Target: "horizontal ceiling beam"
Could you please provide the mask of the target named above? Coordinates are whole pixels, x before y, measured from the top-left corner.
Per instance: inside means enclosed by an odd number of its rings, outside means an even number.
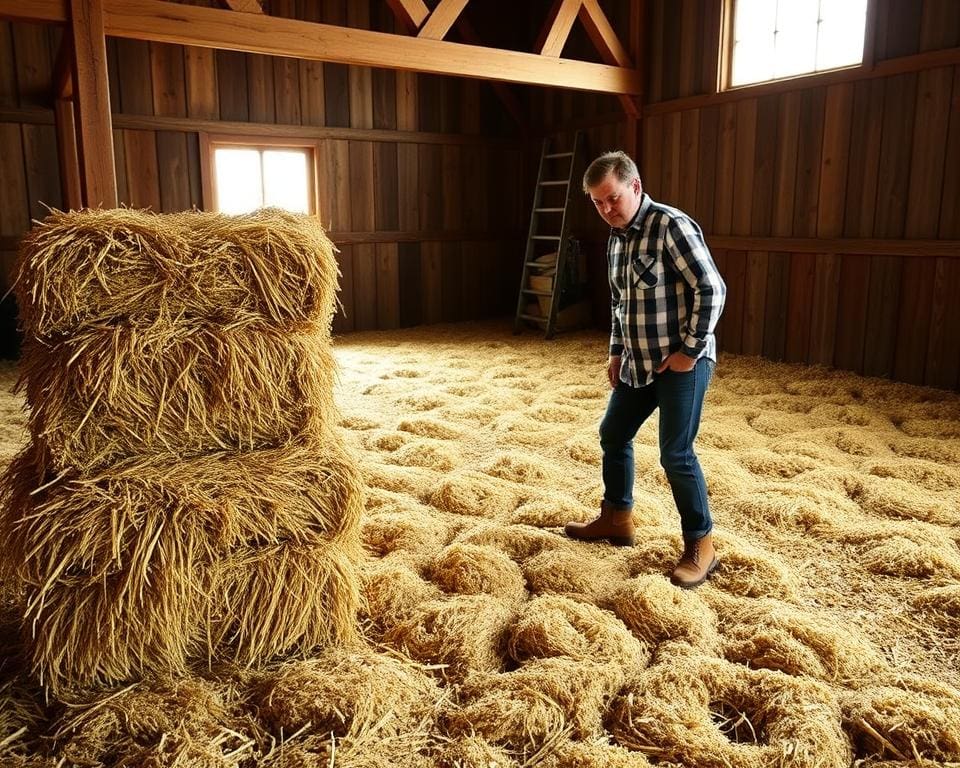
[[[155,0],[103,0],[105,33],[111,36],[340,63],[616,94],[641,95],[643,86],[641,74],[633,69],[437,40],[431,40],[254,14],[244,14],[222,9],[177,4]],[[66,21],[66,3],[61,0],[0,0],[0,18],[28,19],[35,21]]]

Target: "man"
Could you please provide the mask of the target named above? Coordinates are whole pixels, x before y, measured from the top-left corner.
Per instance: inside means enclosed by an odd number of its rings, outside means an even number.
[[[692,446],[699,427],[703,401],[716,361],[715,327],[723,308],[726,290],[697,224],[683,212],[656,202],[644,193],[636,165],[623,151],[605,153],[590,164],[583,178],[583,188],[611,230],[607,247],[612,323],[607,372],[612,392],[600,429],[604,494],[599,517],[588,523],[568,523],[564,531],[572,538],[591,541],[606,540],[617,546],[634,544],[632,511],[634,475],[633,440],[640,427],[656,408],[660,409],[659,438],[661,460],[680,515],[685,549],[671,576],[672,583],[690,589],[704,582],[717,566],[705,480]]]

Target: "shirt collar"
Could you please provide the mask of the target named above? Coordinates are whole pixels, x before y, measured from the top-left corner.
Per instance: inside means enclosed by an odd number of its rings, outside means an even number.
[[[620,237],[626,236],[629,230],[640,230],[641,226],[652,203],[650,198],[646,192],[642,193],[640,206],[631,221],[622,229],[615,227],[611,228],[611,234]]]

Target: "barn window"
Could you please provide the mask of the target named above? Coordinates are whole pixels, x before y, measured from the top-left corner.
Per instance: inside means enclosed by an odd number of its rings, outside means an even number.
[[[728,9],[732,14],[728,36],[729,74],[728,85],[732,87],[780,79],[856,65],[862,62],[868,0],[729,0]]]
[[[207,207],[228,214],[244,213],[263,207],[277,207],[299,213],[316,213],[315,153],[313,145],[287,142],[233,140],[209,136],[204,143],[207,186],[209,193]]]

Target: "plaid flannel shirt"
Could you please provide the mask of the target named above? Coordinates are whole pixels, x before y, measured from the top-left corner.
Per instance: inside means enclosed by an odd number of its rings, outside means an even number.
[[[629,225],[622,230],[611,228],[607,251],[612,321],[610,356],[621,356],[620,380],[635,387],[651,384],[655,371],[667,356],[679,350],[693,358],[707,357],[716,362],[716,344],[714,330],[724,307],[726,287],[716,267],[699,226],[683,211],[655,202],[644,192],[639,210]]]

